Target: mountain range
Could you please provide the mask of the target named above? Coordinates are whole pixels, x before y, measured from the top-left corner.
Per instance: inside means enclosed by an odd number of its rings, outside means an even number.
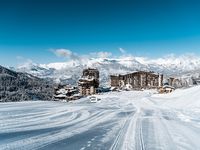
[[[109,78],[111,74],[113,75],[130,73],[134,71],[153,71],[164,75],[164,79],[171,77],[179,78],[184,86],[189,86],[195,84],[194,79],[200,83],[200,58],[193,55],[185,55],[178,57],[171,56],[167,56],[164,58],[154,59],[150,59],[142,57],[138,57],[126,56],[118,58],[90,58],[72,59],[65,62],[61,62],[45,64],[38,64],[30,62],[23,65],[21,65],[16,68],[7,68],[0,66],[0,101],[8,101],[31,100],[37,99],[44,100],[52,100],[54,91],[54,83],[65,84],[77,85],[77,80],[81,77],[83,69],[88,68],[97,68],[100,72],[100,80],[101,86],[110,86]]]
[[[56,83],[76,85],[77,81],[80,77],[84,68],[95,68],[99,69],[100,73],[100,80],[102,85],[109,85],[109,75],[123,74],[141,70],[144,71],[152,71],[163,74],[165,78],[170,77],[175,77],[180,79],[189,82],[191,78],[199,78],[200,74],[200,58],[194,55],[188,54],[189,55],[184,55],[177,57],[173,55],[169,55],[163,58],[151,59],[143,57],[123,56],[116,58],[88,58],[72,59],[65,62],[60,62],[45,64],[38,64],[30,62],[23,65],[17,66],[16,70],[21,72],[25,72],[41,78],[48,78],[53,79]]]

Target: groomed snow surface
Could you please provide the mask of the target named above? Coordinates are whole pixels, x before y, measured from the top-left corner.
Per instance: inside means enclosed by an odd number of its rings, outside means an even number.
[[[84,98],[78,101],[72,103],[36,101],[11,103],[0,103],[0,150],[31,150],[35,149],[46,150],[127,150],[173,150],[196,150],[200,149],[200,86],[196,86],[188,89],[177,90],[173,93],[160,95],[155,93],[155,91],[130,91],[105,93],[97,96],[101,98],[101,102],[95,103],[90,103],[88,99]]]

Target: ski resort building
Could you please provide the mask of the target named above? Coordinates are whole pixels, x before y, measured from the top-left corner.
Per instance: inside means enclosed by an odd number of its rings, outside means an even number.
[[[161,87],[163,84],[163,75],[157,74],[153,72],[137,71],[139,72],[135,72],[123,75],[112,75],[110,76],[111,82],[111,87],[123,88],[134,89],[145,89]]]
[[[89,68],[88,69],[84,69],[83,72],[82,76],[79,80],[78,85],[79,91],[81,95],[88,95],[95,94],[97,91],[98,86],[99,88],[99,71],[97,69],[93,69]]]
[[[200,85],[200,77],[196,78],[192,78],[192,81],[194,85]]]
[[[78,98],[77,93],[78,95],[78,91],[77,87],[73,87],[65,85],[59,85],[56,87],[54,87],[54,99],[57,100],[67,100],[67,101],[71,100],[75,100],[81,97],[80,95]]]
[[[173,87],[176,88],[180,88],[185,86],[185,83],[179,79],[178,78],[170,77],[166,79],[165,80],[164,85],[168,85]]]

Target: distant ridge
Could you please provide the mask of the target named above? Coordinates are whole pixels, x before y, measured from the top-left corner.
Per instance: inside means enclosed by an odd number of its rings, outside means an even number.
[[[93,68],[97,68],[100,72],[100,76],[101,84],[109,85],[109,74],[120,74],[129,73],[135,71],[153,71],[157,73],[161,73],[165,75],[165,77],[171,76],[179,78],[183,80],[187,80],[187,83],[193,77],[199,77],[200,73],[200,58],[193,55],[184,55],[177,57],[173,56],[168,56],[161,58],[154,59],[150,59],[142,57],[125,56],[121,58],[82,58],[79,60],[71,60],[67,62],[60,62],[45,64],[37,64],[31,63],[24,65],[18,67],[17,70],[25,72],[32,74],[41,78],[51,78],[56,82],[65,84],[66,83],[75,85],[77,80],[80,78],[82,70],[89,67]]]

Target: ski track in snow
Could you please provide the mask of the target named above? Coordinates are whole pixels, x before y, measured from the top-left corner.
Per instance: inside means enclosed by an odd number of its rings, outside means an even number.
[[[195,150],[200,149],[200,145],[199,141],[200,135],[200,105],[198,98],[198,93],[194,98],[194,94],[200,90],[200,87],[195,87],[190,89],[178,90],[171,94],[167,95],[163,95],[155,94],[151,91],[130,91],[106,93],[102,95],[96,95],[101,98],[101,103],[89,103],[86,98],[71,103],[57,102],[34,101],[28,102],[6,103],[0,103],[0,150],[52,150],[56,149],[63,150],[134,150]],[[190,96],[185,97],[189,92],[192,98],[188,99]],[[183,102],[187,102],[184,106]]]

